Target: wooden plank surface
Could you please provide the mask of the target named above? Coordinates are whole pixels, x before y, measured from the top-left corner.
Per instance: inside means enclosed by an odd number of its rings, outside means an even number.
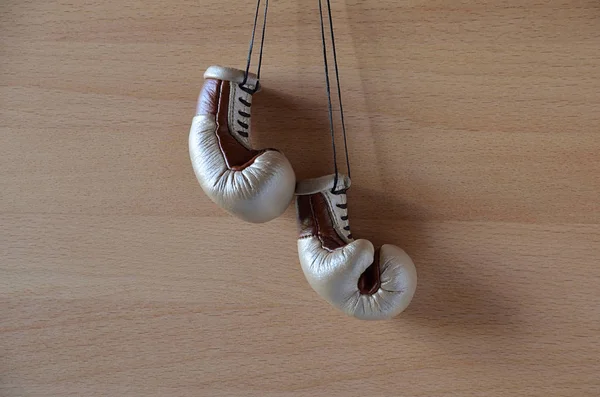
[[[216,63],[243,68],[254,4],[235,1],[65,1],[3,0],[0,11],[0,396],[600,396],[600,3],[595,0],[524,1],[520,0],[337,1],[333,3],[353,174],[349,200],[354,235],[401,246],[415,259],[420,283],[410,309],[394,321],[371,323],[343,317],[318,298],[305,281],[297,259],[294,208],[267,225],[247,225],[223,213],[201,193],[188,159],[187,136],[204,68]],[[266,89],[256,97],[254,110],[255,144],[283,149],[301,179],[332,172],[316,1],[271,1],[262,83]]]

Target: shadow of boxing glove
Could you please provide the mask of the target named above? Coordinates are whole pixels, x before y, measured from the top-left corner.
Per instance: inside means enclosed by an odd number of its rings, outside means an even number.
[[[350,186],[350,178],[340,174],[337,184],[341,189],[334,191],[334,175],[298,182],[296,189],[296,205],[299,228],[298,250],[301,266],[306,278],[313,289],[333,306],[351,316],[366,320],[388,319],[401,313],[409,304],[415,292],[417,283],[417,273],[411,258],[401,249],[393,245],[384,245],[376,249],[370,241],[363,239],[354,240],[350,232],[347,211],[346,191]]]
[[[292,201],[295,187],[295,175],[290,163],[282,153],[273,149],[255,150],[250,143],[250,122],[252,98],[258,87],[258,82],[255,75],[250,74],[244,83],[245,71],[217,66],[212,66],[207,69],[204,75],[205,81],[198,100],[196,114],[193,120],[189,136],[189,150],[194,172],[205,194],[214,202],[230,213],[244,220],[255,223],[267,222],[281,215]]]

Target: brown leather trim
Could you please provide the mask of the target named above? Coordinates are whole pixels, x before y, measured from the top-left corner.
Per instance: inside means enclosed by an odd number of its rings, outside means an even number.
[[[345,246],[346,242],[340,237],[334,228],[334,224],[327,200],[322,193],[318,193],[310,195],[303,195],[297,196],[297,206],[299,230],[299,238],[305,238],[314,236],[319,238],[324,248],[332,250]]]
[[[300,195],[296,197],[296,201],[297,215],[299,234],[299,238],[305,238],[315,236],[317,232],[315,223],[314,219],[312,215],[312,208],[310,195]]]
[[[363,273],[360,277],[357,284],[360,294],[365,295],[372,295],[376,293],[381,286],[380,256],[380,249],[376,248],[374,255],[374,261]]]
[[[221,86],[221,81],[213,79],[207,79],[204,84],[200,92],[198,99],[196,111],[196,115],[202,115],[211,114],[216,115],[218,106],[218,102],[219,94]]]
[[[257,151],[258,153],[247,162],[243,164],[240,166],[232,166],[231,169],[235,171],[240,171],[246,168],[252,164],[253,164],[256,159],[257,158],[265,152],[267,150],[260,150],[262,151]]]
[[[216,116],[217,127],[216,132],[220,148],[229,168],[238,171],[240,171],[251,165],[254,161],[263,151],[252,150],[245,147],[232,136],[229,128],[228,119],[230,100],[230,81],[219,81],[218,97],[216,100],[217,105]],[[209,78],[205,84],[211,84]]]

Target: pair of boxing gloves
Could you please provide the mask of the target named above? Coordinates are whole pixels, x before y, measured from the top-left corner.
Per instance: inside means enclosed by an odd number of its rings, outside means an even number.
[[[240,70],[212,65],[204,74],[205,81],[198,100],[196,112],[189,135],[189,149],[194,172],[203,190],[212,201],[230,213],[246,221],[257,223],[267,222],[281,215],[287,208],[295,196],[299,230],[298,249],[301,266],[306,278],[313,289],[333,306],[354,317],[370,320],[391,318],[403,311],[409,304],[415,292],[417,281],[416,269],[410,257],[401,249],[392,245],[384,245],[376,250],[369,240],[353,238],[350,232],[347,209],[346,191],[350,186],[350,179],[343,175],[330,175],[296,182],[295,174],[290,163],[282,153],[274,149],[254,149],[250,142],[252,96],[260,89],[256,76]]]

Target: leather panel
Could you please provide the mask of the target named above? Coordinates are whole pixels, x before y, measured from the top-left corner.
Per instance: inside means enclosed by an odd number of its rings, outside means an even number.
[[[347,244],[338,234],[335,229],[327,200],[321,193],[311,195],[297,196],[297,203],[300,238],[306,238],[312,236],[318,237],[322,244],[323,248],[330,250],[334,250]]]
[[[231,89],[229,111],[229,120],[230,132],[238,142],[239,142],[246,148],[251,149],[250,137],[251,133],[251,122],[250,117],[243,116],[243,114],[251,115],[251,106],[246,106],[241,100],[248,104],[252,105],[252,95],[239,88],[239,84],[231,84]]]
[[[227,164],[230,169],[242,170],[252,164],[257,157],[264,152],[246,148],[232,136],[228,123],[229,117],[230,91],[230,82],[226,81],[222,81],[220,85],[217,114],[217,128],[216,132],[219,142],[220,147],[226,160]]]
[[[199,115],[194,118],[190,131],[189,140],[190,156],[195,174],[202,188],[208,197],[222,208],[244,220],[256,223],[266,222],[275,218],[284,212],[293,198],[295,183],[295,175],[290,163],[281,152],[268,150],[254,159],[252,164],[241,170],[233,170],[228,167],[216,134],[217,127],[214,115]]]
[[[243,82],[245,74],[245,71],[233,68],[216,65],[210,67],[205,71],[204,76],[205,79],[214,79],[226,81],[231,81],[239,84]],[[246,84],[249,88],[254,89],[258,84],[258,80],[256,75],[250,72],[247,79]]]
[[[221,87],[221,81],[213,79],[206,79],[199,95],[197,105],[196,111],[196,115],[207,115],[209,114],[216,115],[217,112],[219,95]]]

